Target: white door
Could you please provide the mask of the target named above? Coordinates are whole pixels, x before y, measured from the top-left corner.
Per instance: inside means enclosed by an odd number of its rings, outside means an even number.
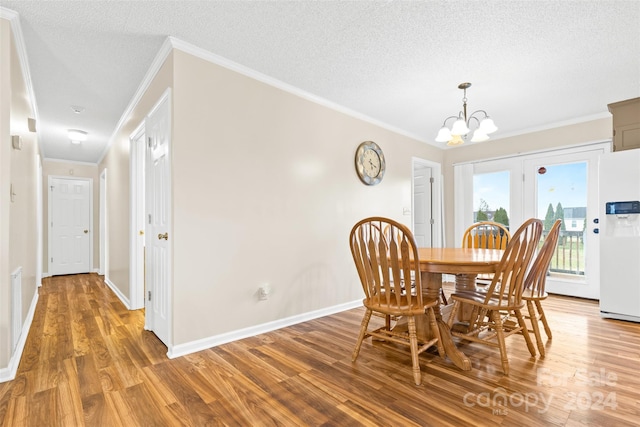
[[[530,197],[525,197],[525,212],[527,217],[535,217],[541,219],[545,224],[543,235],[550,229],[552,222],[556,219],[563,219],[558,245],[550,264],[550,270],[546,283],[546,290],[552,293],[594,299],[599,299],[599,238],[593,230],[599,226],[593,221],[598,219],[598,158],[602,150],[590,151],[533,158],[524,161],[524,194]]]
[[[419,247],[433,247],[432,234],[432,228],[434,223],[432,205],[432,196],[433,170],[426,165],[414,162],[413,173],[413,232],[416,242]]]
[[[170,193],[170,109],[169,95],[167,94],[152,111],[146,119],[145,128],[147,139],[147,157],[145,166],[146,172],[146,225],[145,229],[146,243],[146,277],[147,295],[145,307],[146,321],[146,328],[153,331],[164,344],[171,350],[170,322],[171,256],[170,210],[171,206]]]
[[[593,230],[598,227],[593,221],[598,218],[598,156],[611,143],[604,143],[543,153],[524,154],[508,158],[480,162],[470,165],[456,165],[456,189],[472,188],[471,195],[456,193],[456,209],[464,210],[464,215],[456,219],[456,235],[461,236],[465,228],[478,218],[493,220],[500,213],[500,222],[507,222],[512,233],[527,219],[533,216],[547,222],[547,231],[556,215],[564,218],[564,226],[556,252],[551,262],[549,275],[546,282],[547,292],[593,299],[599,298],[599,240]]]
[[[49,177],[49,274],[56,275],[86,273],[91,272],[92,240],[92,224],[91,217],[92,195],[92,179],[76,179],[56,177]]]

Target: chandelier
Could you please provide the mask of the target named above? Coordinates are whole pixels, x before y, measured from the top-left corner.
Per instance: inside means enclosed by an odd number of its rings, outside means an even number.
[[[467,105],[466,90],[472,85],[468,81],[457,86],[464,91],[463,102],[463,111],[460,111],[458,115],[446,118],[441,129],[440,129],[436,138],[436,142],[445,142],[450,146],[454,146],[463,144],[471,130],[472,125],[476,127],[470,140],[472,142],[481,142],[489,139],[489,134],[494,132],[498,129],[495,125],[493,121],[484,110],[476,110],[467,117]],[[451,128],[447,128],[447,122],[451,119],[455,119]],[[482,117],[478,116],[485,115]]]

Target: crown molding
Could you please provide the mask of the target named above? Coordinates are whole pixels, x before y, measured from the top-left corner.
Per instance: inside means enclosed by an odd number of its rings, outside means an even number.
[[[313,94],[269,76],[252,69],[189,43],[183,41],[174,37],[169,36],[168,38],[173,48],[192,55],[209,62],[231,70],[248,77],[315,103],[333,110],[404,136],[432,145],[434,144],[422,136],[411,133],[381,121],[375,119]]]
[[[140,101],[172,50],[173,46],[171,41],[171,37],[167,37],[156,55],[143,79],[127,107],[121,116],[107,144],[103,150],[96,164],[100,164],[103,160],[126,121]]]
[[[14,42],[21,68],[24,82],[28,93],[31,110],[37,123],[39,122],[39,117],[35,95],[32,82],[28,58],[23,33],[21,27],[19,14],[12,10],[0,6],[0,18],[8,20],[10,23],[13,35]],[[43,147],[39,137],[37,138],[39,150],[44,158],[44,153]]]

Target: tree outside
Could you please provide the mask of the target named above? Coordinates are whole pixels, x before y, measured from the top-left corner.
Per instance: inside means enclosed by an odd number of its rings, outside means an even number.
[[[477,214],[476,221],[484,221],[488,220],[488,213],[489,207],[486,201],[482,199],[480,199],[480,201]]]
[[[494,221],[501,224],[505,225],[508,229],[509,224],[509,220],[508,215],[506,209],[505,209],[501,207],[495,211],[494,217]]]
[[[560,230],[562,231],[566,231],[566,227],[564,219],[564,211],[561,203],[559,202],[557,205],[555,212],[554,218],[554,222],[559,219],[561,220],[561,226]]]
[[[546,231],[550,231],[555,221],[555,215],[553,207],[551,203],[549,203],[549,204],[546,215],[545,214],[544,225],[544,230]]]

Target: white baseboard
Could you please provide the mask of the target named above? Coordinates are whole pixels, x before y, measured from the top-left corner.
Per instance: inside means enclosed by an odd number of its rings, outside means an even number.
[[[26,318],[23,324],[19,340],[9,362],[8,368],[0,368],[0,383],[15,379],[26,341],[34,316],[39,296],[38,289],[37,287]]]
[[[127,310],[131,310],[130,302],[128,298],[115,286],[115,284],[105,277],[104,281],[111,290],[112,290],[125,306]]]
[[[170,359],[182,356],[234,341],[264,333],[289,326],[329,315],[362,306],[362,299],[346,303],[278,320],[210,337],[190,342],[169,347],[167,355]]]

